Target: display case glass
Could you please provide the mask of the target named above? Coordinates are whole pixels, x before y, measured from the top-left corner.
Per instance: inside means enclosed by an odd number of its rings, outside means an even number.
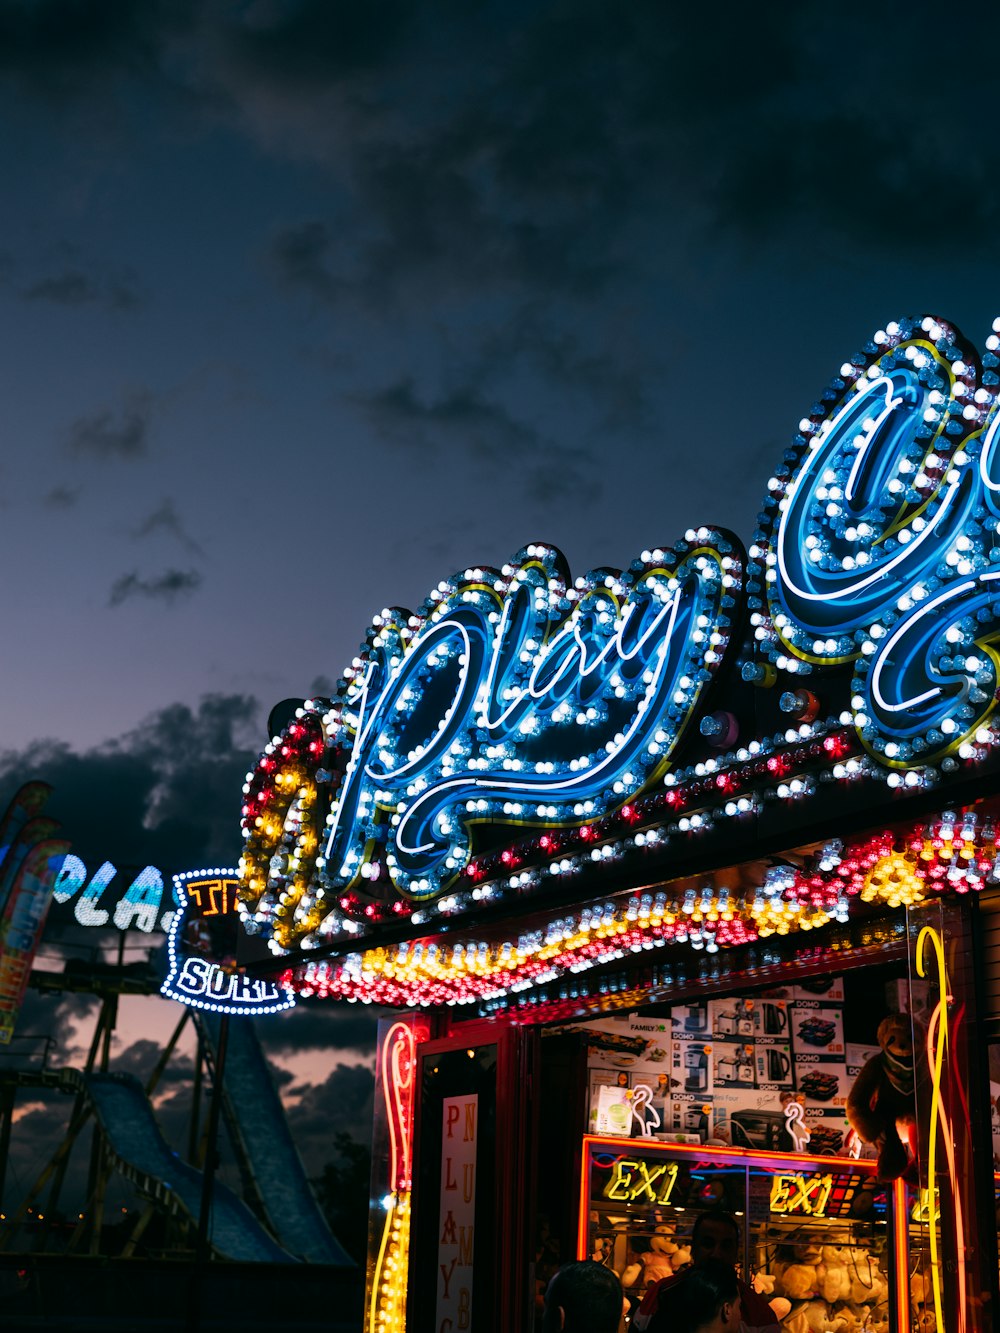
[[[740,1273],[771,1301],[786,1333],[809,1333],[818,1329],[887,1330],[891,1327],[892,1203],[885,1187],[875,1179],[874,1162],[670,1144],[601,1135],[584,1138],[578,1257],[597,1259],[618,1273],[628,1296],[639,1300],[650,1284],[679,1270],[691,1260],[690,1239],[698,1214],[721,1208],[734,1215],[741,1228]]]

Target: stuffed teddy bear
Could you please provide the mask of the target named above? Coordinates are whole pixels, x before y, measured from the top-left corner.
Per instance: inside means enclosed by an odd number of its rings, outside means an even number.
[[[689,1246],[683,1246],[676,1249],[674,1253],[670,1255],[670,1261],[674,1271],[678,1271],[691,1263],[691,1251]]]
[[[672,1255],[663,1253],[657,1246],[670,1244],[665,1237],[648,1236],[637,1239],[634,1246],[635,1258],[625,1268],[621,1275],[622,1288],[644,1290],[662,1278],[670,1277],[674,1271],[671,1261]]]
[[[909,1015],[892,1013],[880,1022],[877,1035],[881,1054],[868,1060],[855,1079],[846,1103],[847,1118],[860,1139],[879,1148],[878,1171],[880,1180],[889,1181],[902,1176],[908,1164],[908,1153],[900,1138],[898,1126],[904,1124],[909,1130],[915,1125],[914,1080],[915,1068],[913,1026]]]
[[[843,1333],[861,1333],[863,1325],[855,1307],[850,1304],[841,1304],[835,1310],[835,1315],[840,1321]]]
[[[833,1314],[823,1300],[810,1300],[799,1306],[792,1315],[785,1319],[783,1327],[785,1333],[844,1333],[847,1324],[838,1316]]]
[[[829,1304],[849,1299],[851,1292],[851,1277],[849,1268],[850,1252],[849,1247],[843,1246],[823,1245],[821,1255],[821,1260],[816,1269],[819,1294]]]
[[[814,1297],[818,1289],[817,1271],[816,1266],[798,1263],[790,1263],[782,1272],[780,1276],[781,1293],[794,1301]]]

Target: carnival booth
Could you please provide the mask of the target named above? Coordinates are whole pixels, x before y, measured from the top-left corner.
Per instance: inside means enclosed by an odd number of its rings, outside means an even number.
[[[552,546],[529,544],[501,569],[471,568],[439,584],[417,613],[384,609],[332,700],[303,700],[246,780],[241,914],[263,957],[249,967],[300,993],[388,1006],[378,1053],[367,1333],[511,1333],[531,1326],[546,1279],[562,1261],[588,1255],[616,1270],[631,1297],[690,1260],[691,1227],[704,1209],[724,1207],[741,1225],[741,1265],[790,1333],[878,1330],[970,1333],[997,1325],[997,1236],[993,1138],[1000,1073],[990,1071],[1000,1020],[1000,719],[996,718],[1000,583],[999,338],[981,355],[942,320],[890,323],[840,368],[775,468],[751,545],[712,527],[693,528],[671,547],[644,549],[626,570],[599,569],[574,580]]]

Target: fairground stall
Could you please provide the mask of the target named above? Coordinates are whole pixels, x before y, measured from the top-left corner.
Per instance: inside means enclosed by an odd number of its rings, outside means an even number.
[[[332,700],[301,700],[247,779],[240,911],[264,958],[249,966],[302,993],[389,1006],[379,1048],[367,1333],[510,1333],[530,1327],[546,1277],[565,1259],[589,1255],[615,1269],[631,1297],[686,1262],[698,1213],[723,1206],[741,1225],[741,1265],[789,1330],[992,1330],[997,1306],[997,1227],[990,1064],[998,1031],[1000,736],[996,639],[1000,630],[1000,383],[995,335],[982,356],[943,321],[891,322],[842,365],[775,467],[751,545],[711,527],[692,528],[672,546],[643,549],[626,570],[598,569],[574,580],[552,546],[529,544],[501,569],[470,568],[440,584],[416,613],[382,610]]]

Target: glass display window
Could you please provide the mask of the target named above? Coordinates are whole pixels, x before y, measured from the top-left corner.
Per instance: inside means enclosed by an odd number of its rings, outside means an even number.
[[[678,1272],[691,1262],[691,1239],[699,1214],[722,1209],[733,1216],[740,1230],[739,1273],[770,1302],[786,1333],[812,1333],[823,1328],[882,1331],[891,1327],[892,1207],[885,1187],[875,1179],[875,1163],[841,1158],[717,1149],[604,1136],[584,1138],[578,1256],[604,1263],[618,1274],[628,1297],[638,1301],[654,1282]]]

